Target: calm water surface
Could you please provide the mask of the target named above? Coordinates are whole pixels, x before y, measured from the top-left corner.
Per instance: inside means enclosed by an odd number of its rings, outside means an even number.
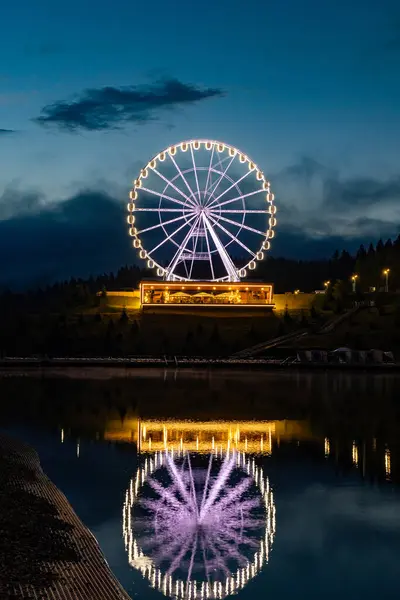
[[[400,377],[386,375],[314,374],[239,372],[135,372],[126,377],[114,371],[71,372],[69,377],[32,378],[25,376],[0,377],[0,427],[33,445],[39,452],[43,469],[65,494],[80,517],[94,533],[113,571],[132,598],[223,598],[235,594],[242,600],[278,595],[283,598],[399,598],[398,564],[400,557],[400,495],[399,491]]]

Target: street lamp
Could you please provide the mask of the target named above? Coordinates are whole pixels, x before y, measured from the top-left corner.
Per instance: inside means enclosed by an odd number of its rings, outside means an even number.
[[[390,270],[391,269],[387,268],[383,270],[383,274],[385,277],[385,292],[388,292],[388,283]]]
[[[330,284],[330,281],[329,280],[324,282],[325,291],[327,291],[328,288]]]
[[[354,294],[356,291],[356,284],[358,277],[358,275],[357,274],[353,274],[351,278],[352,284],[352,290]]]

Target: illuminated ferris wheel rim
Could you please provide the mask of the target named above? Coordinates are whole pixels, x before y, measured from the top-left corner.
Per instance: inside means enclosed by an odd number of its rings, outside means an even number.
[[[191,579],[189,596],[185,591],[187,583],[168,575],[163,575],[161,569],[157,567],[152,559],[143,552],[134,536],[131,523],[131,512],[138,496],[139,491],[148,478],[158,469],[164,466],[168,455],[172,456],[185,456],[186,450],[167,450],[155,452],[153,456],[146,456],[143,469],[138,467],[136,476],[131,479],[130,485],[125,494],[122,525],[125,548],[128,553],[129,564],[141,572],[143,576],[149,580],[151,584],[166,596],[173,597],[179,600],[211,600],[222,599],[229,595],[236,593],[260,572],[263,566],[269,562],[269,555],[274,541],[276,513],[275,501],[268,477],[264,475],[262,467],[256,465],[255,459],[247,455],[245,451],[228,450],[227,454],[231,453],[237,457],[237,467],[243,469],[254,481],[261,496],[264,505],[266,530],[265,537],[260,539],[260,550],[256,552],[251,563],[244,567],[238,567],[236,573],[226,580],[225,585],[220,582],[214,582],[213,586],[204,587],[204,583]],[[218,456],[218,450],[212,453]],[[221,457],[223,452],[221,448]]]
[[[133,247],[138,250],[140,258],[147,259],[147,267],[157,269],[157,275],[171,281],[195,281],[200,279],[192,276],[193,263],[196,259],[196,250],[187,248],[188,241],[203,227],[211,270],[210,281],[237,281],[246,276],[248,270],[255,270],[257,261],[264,260],[264,251],[270,250],[270,241],[274,236],[274,228],[276,224],[274,198],[270,188],[270,183],[256,164],[249,156],[233,146],[216,140],[204,139],[192,139],[167,147],[150,159],[133,182],[133,187],[130,193],[130,201],[127,206],[128,214],[129,233],[133,238]],[[260,188],[252,192],[219,202],[220,198],[236,186],[251,173],[255,174],[255,179]],[[227,172],[236,157],[242,165],[248,165],[247,172],[216,197],[213,195],[223,179],[230,179]],[[195,164],[194,151],[204,149],[211,153],[205,190],[200,191],[197,175],[197,171],[208,170]],[[153,255],[167,240],[179,248],[168,265],[163,267]],[[139,235],[162,227],[166,237],[151,250],[146,250]],[[156,225],[139,230],[135,226],[135,212],[158,213],[159,221]],[[234,242],[250,255],[246,263],[238,268],[226,251],[226,247]],[[245,225],[245,216],[256,213],[268,216],[268,228],[264,231]],[[135,204],[141,190],[160,198],[158,208],[138,208]],[[267,209],[246,209],[244,202],[245,198],[264,192]],[[143,182],[149,175],[151,171],[165,181],[166,185],[162,193],[145,187]],[[243,229],[262,237],[256,251],[251,250],[238,236]],[[157,165],[164,162],[168,156],[178,172],[171,181],[157,170]],[[175,269],[186,251],[192,258],[191,270],[184,276],[176,273]],[[179,152],[185,153],[190,151],[193,167],[182,171],[174,158]],[[227,275],[215,276],[211,256],[217,250]],[[201,192],[205,196],[216,182],[207,187],[211,171],[220,175],[215,187],[204,204],[200,202]],[[193,171],[196,179],[197,191],[193,191],[183,175],[189,171]],[[190,227],[182,244],[176,243],[172,238],[186,226]],[[227,152],[228,156],[217,164],[221,167],[219,171],[212,166],[215,151],[219,154]],[[243,201],[243,209],[239,210],[221,209],[221,206],[231,204],[235,201]],[[224,245],[219,239],[215,231],[217,228],[230,238],[228,243]],[[165,226],[183,221],[173,233],[168,236]],[[242,215],[241,223],[222,215],[222,212]],[[188,191],[183,192],[173,183],[178,179],[182,179]],[[165,213],[182,213],[174,219],[169,215],[167,221],[163,222],[161,216]],[[234,235],[226,228],[225,223],[239,227],[239,231]],[[177,199],[165,193],[169,186],[181,196]],[[172,203],[173,208],[161,208],[163,199]],[[222,163],[230,158],[228,167],[222,172]],[[210,242],[214,243],[215,249],[210,251]]]

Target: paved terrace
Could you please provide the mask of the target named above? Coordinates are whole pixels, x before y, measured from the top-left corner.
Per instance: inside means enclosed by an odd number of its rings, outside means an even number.
[[[95,538],[79,519],[64,496],[42,471],[37,453],[30,447],[0,434],[0,600],[22,599],[47,600],[130,600],[108,566]]]

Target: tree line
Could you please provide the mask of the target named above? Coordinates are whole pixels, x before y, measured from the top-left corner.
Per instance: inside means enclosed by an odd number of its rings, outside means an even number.
[[[298,289],[304,292],[310,292],[322,289],[325,281],[336,282],[340,281],[351,291],[351,276],[357,274],[357,291],[366,292],[372,287],[381,288],[385,284],[383,269],[390,269],[389,288],[392,292],[400,289],[400,234],[396,240],[379,240],[375,247],[372,243],[367,247],[361,245],[356,254],[352,255],[345,250],[335,252],[330,259],[298,260],[272,256],[259,263],[256,272],[247,280],[273,282],[276,294]],[[18,292],[5,289],[0,294],[0,310],[2,315],[13,313],[69,312],[95,306],[98,301],[97,292],[137,288],[141,279],[155,276],[152,271],[133,265],[121,267],[116,273],[103,274],[85,279],[72,278],[66,281],[61,281],[44,287]]]

